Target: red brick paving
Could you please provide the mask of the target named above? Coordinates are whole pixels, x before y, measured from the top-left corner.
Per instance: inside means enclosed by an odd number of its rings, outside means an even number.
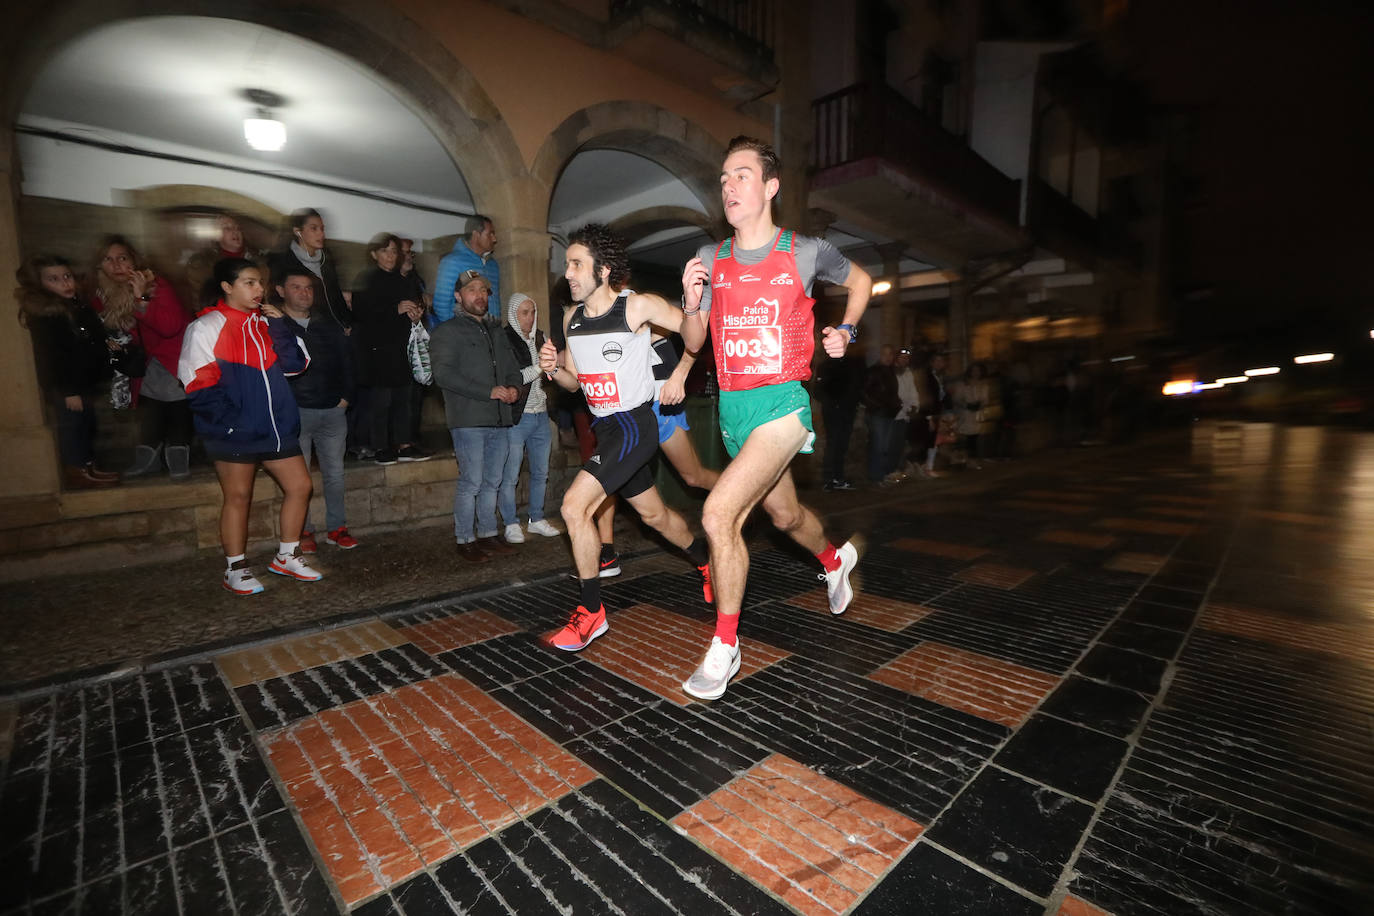
[[[1010,590],[1020,586],[1037,574],[1035,570],[990,563],[984,563],[972,566],[955,573],[953,577],[966,582]]]
[[[920,836],[923,826],[860,795],[781,754],[774,754],[673,819],[672,823],[732,867],[767,888],[803,914],[840,914],[852,906]]]
[[[890,546],[898,549],[962,560],[972,560],[985,555],[990,552],[985,548],[962,544],[918,538],[902,538],[891,542]]]
[[[1116,517],[1108,517],[1095,522],[1098,526],[1114,530],[1141,533],[1180,536],[1185,535],[1193,530],[1193,526],[1188,524],[1147,519]]]
[[[932,613],[932,609],[920,605],[899,600],[860,593],[856,594],[844,615],[846,619],[891,632],[899,632],[911,624]],[[788,600],[789,605],[830,615],[828,594],[825,589],[819,589]]]
[[[1116,543],[1117,539],[1110,535],[1059,529],[1052,529],[1041,534],[1036,539],[1041,541],[1083,547],[1091,549],[1107,549]]]
[[[520,631],[520,627],[486,610],[478,609],[457,616],[401,628],[399,632],[425,652],[432,655],[480,642],[503,635]]]
[[[924,642],[868,675],[874,680],[944,705],[1011,727],[1019,726],[1029,714],[1059,682],[1058,677],[1004,661],[935,642]]]

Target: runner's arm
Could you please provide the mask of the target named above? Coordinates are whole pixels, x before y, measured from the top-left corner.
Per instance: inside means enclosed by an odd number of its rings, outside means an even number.
[[[686,263],[682,279],[683,297],[682,320],[679,327],[686,351],[698,352],[707,339],[709,316],[709,305],[702,302],[710,293],[710,272],[699,254]]]
[[[871,277],[858,265],[850,260],[848,273],[842,284],[848,291],[843,323],[857,328],[867,307],[871,295],[872,283]],[[823,331],[823,346],[827,354],[833,358],[842,358],[850,341],[850,334],[832,327],[825,327]]]
[[[570,392],[574,392],[581,388],[571,348],[567,347],[562,351],[558,351],[551,336],[540,349],[540,368],[560,387]],[[574,310],[569,309],[563,317],[564,339],[566,340],[568,322]],[[562,365],[558,364],[561,355]]]
[[[697,353],[687,349],[680,357],[677,365],[664,384],[660,396],[660,402],[665,405],[671,406],[682,402],[685,398],[685,382],[697,358]]]

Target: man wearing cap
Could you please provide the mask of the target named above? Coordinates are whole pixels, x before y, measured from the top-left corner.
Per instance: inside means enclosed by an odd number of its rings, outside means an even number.
[[[454,524],[459,556],[471,562],[485,562],[496,554],[509,554],[514,550],[499,539],[496,515],[497,499],[508,450],[508,428],[513,425],[513,405],[519,397],[522,380],[521,369],[501,324],[487,314],[491,289],[484,274],[474,269],[459,274],[451,295],[454,318],[438,325],[431,334],[430,352],[434,383],[443,391],[446,417],[460,470],[454,501]]]
[[[452,289],[459,275],[471,270],[477,271],[487,279],[490,290],[490,315],[500,319],[500,285],[499,266],[493,255],[497,237],[492,221],[484,215],[475,215],[468,218],[464,227],[464,235],[456,240],[450,253],[440,259],[434,286],[434,318],[437,323],[456,317],[455,300],[449,299],[445,290]]]

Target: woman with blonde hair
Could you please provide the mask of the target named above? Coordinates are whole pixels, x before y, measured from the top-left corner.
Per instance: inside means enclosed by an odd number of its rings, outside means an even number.
[[[175,375],[189,318],[170,282],[155,275],[130,242],[122,236],[108,236],[97,251],[92,276],[94,287],[94,306],[112,336],[127,335],[147,356],[142,377],[132,380],[132,404],[138,408],[140,434],[135,459],[127,474],[133,476],[155,471],[165,444],[165,461],[173,480],[189,476],[189,449],[191,434],[191,415],[182,386]]]
[[[64,486],[69,489],[84,489],[119,485],[119,474],[100,470],[95,466],[93,446],[97,422],[93,402],[97,387],[112,376],[112,352],[103,323],[93,309],[77,295],[77,284],[68,261],[50,254],[28,258],[17,272],[19,287],[14,293],[20,304],[19,321],[31,333],[39,382],[56,414]]]

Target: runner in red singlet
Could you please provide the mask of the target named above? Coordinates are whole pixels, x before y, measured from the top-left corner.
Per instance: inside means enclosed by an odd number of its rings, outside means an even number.
[[[749,568],[748,554],[741,530],[748,515],[760,502],[775,526],[815,555],[824,567],[831,613],[842,614],[853,597],[848,575],[857,563],[857,549],[849,542],[837,548],[827,540],[817,515],[799,503],[789,464],[796,453],[812,451],[809,395],[800,385],[809,375],[814,346],[811,288],[816,280],[842,285],[849,290],[843,324],[823,329],[822,346],[829,357],[842,358],[867,305],[872,286],[870,277],[827,242],[779,229],[772,221],[771,204],[779,189],[779,161],[771,147],[753,138],[737,137],[729,145],[720,178],[726,219],[735,230],[732,239],[705,248],[685,267],[683,337],[693,321],[712,334],[720,393],[721,436],[733,459],[712,489],[703,508],[703,523],[710,545],[712,583],[717,610],[717,630],[701,664],[682,686],[686,693],[703,700],[721,697],[740,665],[740,653],[736,631]]]

